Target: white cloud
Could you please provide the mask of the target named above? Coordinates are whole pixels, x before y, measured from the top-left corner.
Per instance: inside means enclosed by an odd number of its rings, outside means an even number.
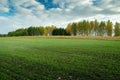
[[[9,10],[8,4],[9,5],[7,0],[0,0],[0,12],[8,12]]]
[[[15,29],[24,27],[28,27],[32,25],[36,25],[34,26],[41,25],[51,25],[53,24],[60,27],[65,27],[66,24],[70,22],[77,21],[85,19],[90,20],[98,19],[99,20],[107,20],[109,19],[113,21],[113,22],[118,21],[120,21],[120,4],[120,0],[101,0],[95,4],[92,1],[94,0],[53,0],[54,5],[55,4],[57,4],[61,7],[57,8],[52,8],[48,10],[46,10],[44,5],[40,3],[35,0],[11,0],[10,4],[8,1],[9,0],[0,0],[0,12],[9,12],[9,5],[12,5],[14,8],[14,15],[12,16],[0,16],[0,33],[6,33],[9,31],[15,30]],[[48,2],[48,0],[45,1]]]

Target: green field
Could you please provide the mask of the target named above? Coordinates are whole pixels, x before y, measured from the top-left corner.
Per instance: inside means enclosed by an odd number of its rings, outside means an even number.
[[[13,38],[0,38],[0,80],[120,80],[120,41],[108,40],[96,40],[76,39],[68,39],[48,38],[22,38],[17,38],[11,37]]]

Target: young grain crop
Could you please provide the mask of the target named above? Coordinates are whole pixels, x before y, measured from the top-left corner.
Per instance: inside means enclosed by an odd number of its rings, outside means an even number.
[[[44,38],[28,37],[30,38],[24,37],[26,38],[22,37],[17,38],[14,37],[10,38],[0,38],[0,80],[58,80],[56,79],[63,80],[112,80],[119,80],[120,78],[120,41],[108,40],[96,40],[88,39],[90,40],[84,39],[73,39],[69,38],[65,39],[65,38],[60,39],[60,37],[54,38]]]

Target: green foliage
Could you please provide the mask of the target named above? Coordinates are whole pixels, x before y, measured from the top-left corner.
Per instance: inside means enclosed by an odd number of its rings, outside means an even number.
[[[112,29],[113,31],[112,26],[113,24],[112,23],[109,19],[107,22],[106,30],[107,28],[107,34],[108,36],[112,36]]]
[[[98,35],[100,36],[104,36],[106,31],[106,29],[105,31],[106,25],[104,21],[101,21],[98,29]]]
[[[96,19],[94,22],[95,27],[94,25],[94,30],[95,36],[98,36],[98,33],[99,23]]]
[[[0,37],[7,37],[7,34],[0,34]]]
[[[31,27],[24,29],[25,28],[18,29],[15,31],[10,32],[9,31],[8,36],[37,36],[45,34],[44,33],[44,27],[32,27],[31,25]]]
[[[39,29],[39,35],[44,35],[44,27],[38,27]]]
[[[18,29],[15,31],[10,32],[9,31],[8,36],[27,36],[28,35],[27,30],[27,29],[20,28],[22,29]]]
[[[36,36],[40,35],[40,31],[39,27],[30,27],[26,30],[28,31],[28,35],[31,36]]]
[[[120,42],[118,41],[95,40],[88,40],[72,39],[68,39],[40,38],[21,38],[17,38],[11,37],[13,38],[0,38],[0,80],[58,80],[58,78],[61,78],[61,80],[120,80]]]
[[[54,25],[50,26],[45,26],[47,27],[43,26],[40,26],[36,27],[32,26],[25,29],[19,29],[15,31],[10,32],[9,31],[8,36],[41,36],[45,35],[46,36],[59,35],[65,35],[80,36],[119,36],[119,29],[118,31],[116,30],[118,29],[114,30],[113,23],[109,20],[105,22],[105,21],[98,22],[97,20],[92,21],[88,21],[84,20],[82,21],[70,23],[69,22],[65,29],[65,31],[63,31],[62,28],[58,28],[55,26]],[[58,32],[62,30],[63,32]],[[119,27],[115,27],[117,28],[118,28]],[[64,32],[64,34],[62,33]],[[113,35],[114,34],[116,35]]]
[[[99,22],[97,20],[93,21],[88,21],[84,20],[76,23],[72,23],[70,26],[70,23],[68,24],[66,30],[68,31],[69,27],[71,27],[71,29],[69,31],[71,31],[71,35],[77,36],[76,35],[80,36],[78,35],[83,36],[112,36],[113,32],[113,25],[111,21],[109,19],[107,22],[103,21]]]
[[[113,27],[115,27],[114,32],[115,32],[115,36],[120,36],[120,23],[116,22],[115,26]]]
[[[66,28],[66,31],[67,35],[71,35],[71,24],[69,23]]]
[[[87,21],[86,24],[86,35],[89,36],[91,31],[91,25],[89,21]]]
[[[82,22],[78,22],[77,27],[77,31],[78,35],[83,35],[83,23]]]
[[[67,35],[66,30],[63,28],[57,28],[52,31],[52,35],[59,35],[57,36],[63,35]]]
[[[77,23],[72,23],[71,28],[71,34],[75,36],[77,35]]]
[[[51,36],[54,29],[56,29],[56,26],[52,25],[53,26],[49,26],[45,27],[44,35],[45,34],[47,36]]]
[[[90,36],[94,35],[95,33],[95,25],[94,21],[90,21],[90,27],[91,25],[90,30]]]

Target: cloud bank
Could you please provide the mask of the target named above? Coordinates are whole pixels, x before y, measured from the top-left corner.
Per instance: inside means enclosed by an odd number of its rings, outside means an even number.
[[[0,33],[6,33],[10,31],[14,30],[18,28],[33,26],[43,25],[44,26],[51,25],[53,24],[59,27],[65,27],[67,23],[75,21],[84,20],[82,19],[92,20],[97,19],[101,21],[102,20],[107,20],[109,19],[114,22],[116,21],[120,21],[120,0],[0,0]]]

